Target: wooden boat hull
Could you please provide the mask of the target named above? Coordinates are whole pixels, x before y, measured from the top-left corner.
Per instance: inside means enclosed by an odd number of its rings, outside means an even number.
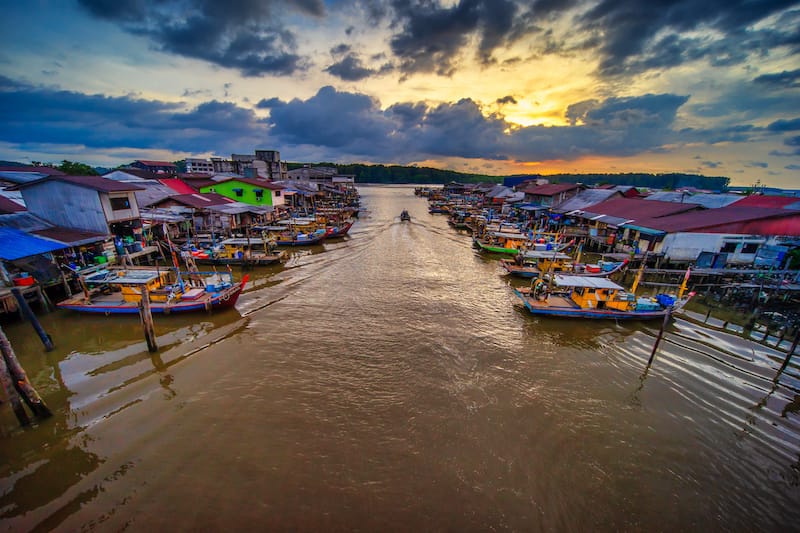
[[[516,264],[510,260],[501,259],[500,262],[504,269],[511,275],[524,278],[534,278],[538,277],[542,274],[538,268],[530,266],[521,266]]]
[[[506,248],[498,246],[493,246],[485,243],[477,239],[473,239],[473,243],[477,246],[483,251],[494,253],[511,255],[515,255],[519,253],[519,250],[514,248]]]
[[[277,264],[281,261],[282,257],[281,255],[273,255],[269,256],[264,256],[247,259],[239,258],[195,258],[195,262],[198,264],[213,265],[252,266],[265,266]]]
[[[563,318],[602,319],[627,320],[648,320],[663,319],[667,312],[667,309],[652,311],[622,311],[610,309],[587,309],[576,306],[550,304],[550,302],[537,300],[528,294],[515,289],[514,293],[521,300],[527,311],[536,316],[541,316]]]
[[[210,311],[234,307],[247,280],[246,276],[241,282],[216,293],[209,293],[209,297],[195,300],[189,300],[168,304],[164,302],[151,302],[150,309],[152,314],[169,314],[202,311]],[[115,301],[96,300],[95,302],[84,302],[82,298],[76,297],[56,304],[60,308],[84,313],[119,314],[139,314],[139,303],[121,300]]]
[[[329,228],[326,234],[326,239],[329,240],[337,239],[346,237],[354,222],[349,222],[344,225],[340,227],[333,227]]]
[[[302,239],[278,239],[274,242],[276,246],[309,246],[321,244],[326,239],[327,235],[323,234],[322,235],[316,236],[310,238]]]

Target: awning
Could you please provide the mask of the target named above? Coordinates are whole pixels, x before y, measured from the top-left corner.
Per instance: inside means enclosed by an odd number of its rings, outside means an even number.
[[[26,257],[50,252],[68,247],[61,243],[38,237],[31,235],[16,229],[5,227],[0,227],[0,259],[12,261]]]
[[[631,224],[624,224],[623,227],[634,231],[637,231],[643,234],[657,236],[662,236],[666,234],[666,231],[659,230],[638,226]]]

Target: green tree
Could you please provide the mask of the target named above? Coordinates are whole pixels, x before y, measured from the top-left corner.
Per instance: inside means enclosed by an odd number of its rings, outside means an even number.
[[[95,175],[99,175],[94,168],[89,165],[82,163],[63,160],[61,164],[55,168],[63,172],[68,175],[82,176]]]

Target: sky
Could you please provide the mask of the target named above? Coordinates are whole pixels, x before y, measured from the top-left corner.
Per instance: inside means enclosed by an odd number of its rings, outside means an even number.
[[[67,160],[112,167],[139,159],[165,160],[253,153],[256,149],[278,150],[285,161],[418,165],[491,175],[572,173],[677,172],[730,177],[732,185],[800,188],[800,0],[269,0],[0,0],[0,159],[23,162]]]

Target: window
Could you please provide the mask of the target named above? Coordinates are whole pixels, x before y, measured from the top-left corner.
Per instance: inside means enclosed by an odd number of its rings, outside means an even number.
[[[244,192],[243,189],[239,188],[234,188],[233,191],[237,197],[242,197]]]
[[[735,252],[737,247],[737,243],[735,242],[728,242],[724,243],[720,251],[720,252],[725,253],[733,253]]]
[[[259,199],[259,201],[263,199],[263,195],[264,193],[263,189],[254,189],[255,196],[258,201]]]
[[[131,208],[129,200],[127,197],[111,197],[110,202],[112,210],[117,211],[122,210],[126,210]]]
[[[759,245],[756,243],[744,243],[741,252],[743,254],[752,254],[756,253],[757,250]]]
[[[280,197],[281,196],[281,192],[280,190],[276,190],[275,192],[274,190],[274,194],[276,197]]]

